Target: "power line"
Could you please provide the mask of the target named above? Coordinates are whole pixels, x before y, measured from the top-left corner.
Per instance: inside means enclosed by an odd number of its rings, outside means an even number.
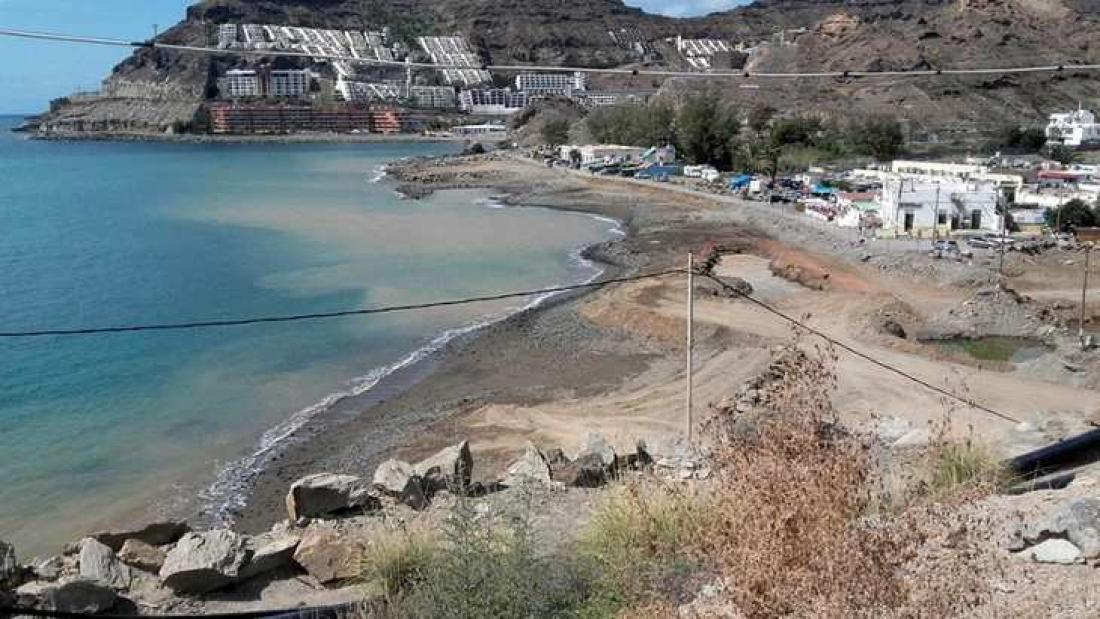
[[[1020,420],[934,385],[899,368],[877,359],[852,347],[801,321],[792,317],[762,301],[742,292],[710,273],[701,273],[727,290],[779,317],[823,339],[855,356],[922,386],[939,394],[1006,421],[1019,424]]]
[[[329,61],[340,61],[374,66],[439,70],[482,70],[511,72],[538,71],[659,77],[678,77],[699,79],[732,78],[792,79],[825,78],[898,77],[902,78],[1050,73],[1066,71],[1100,71],[1100,64],[1074,64],[1070,63],[990,68],[955,68],[881,71],[850,70],[805,72],[710,71],[698,72],[666,70],[580,67],[553,65],[489,65],[475,66],[378,60],[347,56],[284,50],[243,50],[172,44],[153,41],[127,41],[118,39],[0,28],[0,36],[16,38],[134,48],[144,48],[222,56],[304,58]]]
[[[684,272],[683,268],[633,276],[607,279],[595,282],[525,291],[503,293],[452,300],[415,304],[345,310],[331,312],[204,321],[154,324],[142,324],[72,329],[52,329],[0,332],[0,339],[33,338],[51,336],[76,336],[159,331],[174,331],[243,326],[261,324],[284,323],[403,312],[533,296],[604,287],[608,285],[657,278]]]

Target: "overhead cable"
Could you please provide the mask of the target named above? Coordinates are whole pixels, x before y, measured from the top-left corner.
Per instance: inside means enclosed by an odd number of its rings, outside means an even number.
[[[774,72],[745,70],[696,72],[652,69],[604,68],[552,65],[524,65],[490,64],[477,66],[394,61],[288,50],[258,50],[228,49],[165,43],[154,40],[138,41],[0,28],[0,37],[4,37],[134,48],[145,48],[220,56],[304,58],[327,61],[337,61],[383,67],[440,70],[481,70],[511,72],[537,71],[658,77],[677,77],[699,79],[729,79],[746,78],[779,79],[896,77],[901,78],[949,76],[963,76],[1050,73],[1069,71],[1099,71],[1100,64],[1075,64],[1071,63],[982,68],[952,68],[876,71],[856,70],[794,72]]]
[[[137,324],[68,329],[58,328],[0,332],[0,339],[34,338],[52,336],[78,336],[160,331],[176,331],[231,327],[262,324],[284,323],[404,312],[534,296],[554,294],[578,290],[599,288],[614,284],[657,278],[684,272],[683,268],[664,271],[625,277],[612,278],[586,283],[457,299],[416,304],[361,308],[329,312],[217,320],[152,324]]]
[[[941,395],[1008,422],[1021,423],[1018,419],[937,386],[897,367],[875,358],[854,348],[847,344],[775,308],[769,304],[739,290],[711,273],[700,273],[704,276],[712,280],[723,288],[806,331],[823,339],[835,346],[882,369],[889,371]]]

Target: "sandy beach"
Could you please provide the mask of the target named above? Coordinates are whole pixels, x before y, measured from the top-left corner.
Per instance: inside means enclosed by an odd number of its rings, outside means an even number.
[[[712,242],[735,254],[724,259],[717,273],[749,280],[759,297],[837,338],[932,383],[947,386],[1029,424],[1013,424],[965,406],[944,404],[943,397],[849,355],[840,356],[837,405],[850,423],[866,426],[885,421],[917,433],[949,411],[959,434],[973,430],[1002,454],[1015,453],[1087,427],[1086,420],[1100,405],[1095,364],[1086,359],[1084,372],[1060,369],[1071,350],[1062,348],[1027,366],[1003,367],[945,355],[939,348],[882,332],[883,316],[899,317],[910,330],[932,326],[994,280],[986,260],[969,265],[941,262],[882,243],[868,248],[847,232],[781,208],[700,194],[680,187],[587,176],[504,155],[409,163],[392,170],[404,193],[420,195],[447,188],[487,187],[507,204],[581,211],[621,221],[626,236],[588,249],[586,256],[606,266],[605,278],[682,267],[686,254]],[[624,448],[645,437],[683,430],[684,278],[672,277],[609,286],[594,292],[568,294],[454,341],[428,359],[392,375],[370,393],[344,401],[303,428],[278,456],[276,463],[257,476],[247,505],[236,518],[243,531],[259,531],[283,517],[282,502],[289,483],[319,470],[369,476],[380,461],[395,455],[410,461],[461,440],[471,440],[479,478],[496,476],[528,439],[544,447],[577,445],[588,431],[599,431]],[[749,304],[700,293],[696,311],[696,418],[705,416],[708,405],[724,399],[769,362],[772,347],[790,337],[791,325]],[[1072,289],[1030,276],[1019,281],[1045,297],[1072,297]],[[1032,329],[1030,321],[1002,317],[997,328]]]

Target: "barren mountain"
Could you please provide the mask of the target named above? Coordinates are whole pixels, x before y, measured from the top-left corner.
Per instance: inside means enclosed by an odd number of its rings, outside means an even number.
[[[161,41],[208,45],[218,23],[265,23],[362,30],[386,27],[407,40],[419,34],[461,34],[467,36],[486,62],[564,64],[596,67],[641,66],[639,57],[614,41],[608,31],[633,33],[654,43],[649,65],[680,67],[680,60],[663,39],[679,34],[689,37],[717,37],[756,46],[747,67],[757,71],[896,70],[1048,64],[1066,65],[1061,73],[961,77],[770,80],[717,80],[704,87],[702,80],[595,80],[597,86],[665,87],[667,93],[712,86],[743,106],[769,105],[781,110],[853,114],[887,112],[907,119],[915,131],[942,137],[992,130],[1009,122],[1035,124],[1053,110],[1092,104],[1100,94],[1100,84],[1092,72],[1073,70],[1073,65],[1100,61],[1094,40],[1100,33],[1096,0],[959,0],[952,2],[909,0],[762,0],[751,5],[703,17],[680,19],[651,15],[613,0],[205,0],[189,9],[185,20],[161,36]],[[104,84],[116,107],[164,99],[200,103],[211,91],[214,77],[236,59],[199,57],[145,49],[121,64]],[[59,114],[74,113],[71,104],[57,106]]]

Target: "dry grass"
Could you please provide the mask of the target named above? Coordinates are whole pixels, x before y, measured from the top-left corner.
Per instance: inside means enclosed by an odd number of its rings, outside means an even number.
[[[379,531],[368,540],[368,549],[360,563],[360,578],[369,589],[377,588],[385,598],[391,600],[424,580],[441,549],[440,535],[423,524],[407,524],[403,523]]]
[[[798,616],[846,617],[949,616],[963,612],[977,602],[974,592],[983,589],[975,557],[965,552],[928,553],[928,541],[953,528],[960,512],[940,504],[914,501],[898,512],[871,516],[878,472],[871,461],[871,438],[852,435],[839,426],[830,398],[835,386],[835,352],[821,347],[806,355],[797,340],[785,349],[771,369],[757,409],[749,415],[719,414],[710,423],[716,472],[714,494],[693,535],[694,546],[723,573],[733,603],[749,617]],[[946,490],[951,480],[973,479],[987,470],[974,449],[941,451],[940,485]],[[928,564],[934,564],[937,574],[931,579]],[[965,544],[965,540],[955,538],[952,544]]]

